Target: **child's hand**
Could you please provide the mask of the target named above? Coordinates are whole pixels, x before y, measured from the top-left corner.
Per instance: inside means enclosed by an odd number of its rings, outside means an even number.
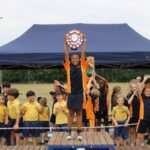
[[[128,126],[128,122],[127,121],[124,125],[126,128]]]
[[[118,123],[116,121],[115,123],[115,127],[118,127]]]
[[[17,125],[16,123],[13,127],[14,129],[18,129],[19,127],[18,123]]]
[[[8,120],[6,120],[4,124],[7,125],[8,125]]]

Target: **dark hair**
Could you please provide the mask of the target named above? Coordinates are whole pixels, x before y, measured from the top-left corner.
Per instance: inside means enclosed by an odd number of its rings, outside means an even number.
[[[19,94],[19,93],[18,89],[12,88],[14,89],[10,89],[7,91],[7,95],[10,95],[15,97],[13,98],[18,98]]]
[[[75,55],[79,57],[80,60],[80,55],[77,53],[72,53],[69,58],[70,62],[72,57],[74,55]]]
[[[57,93],[56,91],[56,96],[62,95],[64,94],[60,91],[58,91]]]
[[[43,97],[39,97],[37,99],[38,103],[41,101],[39,100]]]
[[[148,84],[150,84],[150,78],[149,78],[145,81],[145,85]]]
[[[35,92],[30,90],[30,92],[29,90],[26,94],[27,97],[34,96],[35,96]]]
[[[40,101],[39,101],[41,105],[46,107],[47,105],[47,99],[45,97],[41,97]]]
[[[150,83],[148,84],[146,84],[143,89],[142,92],[142,94],[143,96],[145,91],[148,87],[150,90]]]
[[[11,86],[12,85],[8,82],[4,82],[3,81],[2,86],[3,88],[7,87],[5,88],[10,88]]]

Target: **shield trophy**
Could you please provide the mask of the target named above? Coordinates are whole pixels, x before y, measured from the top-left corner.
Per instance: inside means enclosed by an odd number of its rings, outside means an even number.
[[[69,31],[66,35],[66,41],[67,45],[72,49],[70,50],[76,50],[82,45],[83,41],[83,34],[78,30],[73,30]]]

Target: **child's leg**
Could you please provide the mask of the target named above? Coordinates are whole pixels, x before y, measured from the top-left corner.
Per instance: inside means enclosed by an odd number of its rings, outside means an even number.
[[[24,145],[27,145],[28,143],[28,137],[24,137],[23,142]]]
[[[41,139],[41,143],[44,144],[46,135],[46,133],[44,132],[40,134]]]
[[[69,110],[68,118],[68,122],[69,134],[71,134],[71,128],[73,124],[73,120],[75,112],[74,110]]]
[[[77,132],[80,133],[81,132],[82,122],[82,109],[76,111],[77,119]]]
[[[36,137],[32,137],[32,142],[33,146],[36,146],[37,140],[37,138]]]
[[[141,147],[141,144],[144,140],[144,134],[143,133],[139,133],[137,134],[136,145],[140,145]]]
[[[0,145],[2,145],[2,138],[0,136]]]
[[[10,138],[11,145],[14,145],[15,144],[14,139],[14,131],[11,131]]]
[[[116,137],[116,146],[120,146],[120,140],[121,138],[120,137]]]
[[[16,145],[19,145],[20,143],[20,134],[18,133],[13,134],[15,135]]]
[[[135,127],[130,127],[129,132],[130,134],[129,138],[130,136],[130,145],[135,145],[136,135],[136,131]]]

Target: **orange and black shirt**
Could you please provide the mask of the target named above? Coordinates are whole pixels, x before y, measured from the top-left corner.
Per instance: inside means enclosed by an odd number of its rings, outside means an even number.
[[[134,95],[133,100],[131,104],[129,104],[129,108],[131,116],[131,118],[135,118],[137,121],[139,119],[140,107],[140,101],[139,97],[135,96]],[[129,100],[133,93],[131,93],[127,95],[127,99]]]
[[[69,63],[71,62],[69,60],[65,61],[64,65],[65,71],[66,69],[67,79],[67,93],[71,93],[73,94],[85,92],[87,87],[87,83],[86,68],[86,60],[82,58],[81,57],[80,63],[81,64],[76,66]]]
[[[150,121],[150,97],[147,97],[142,95],[140,98],[140,119]]]

